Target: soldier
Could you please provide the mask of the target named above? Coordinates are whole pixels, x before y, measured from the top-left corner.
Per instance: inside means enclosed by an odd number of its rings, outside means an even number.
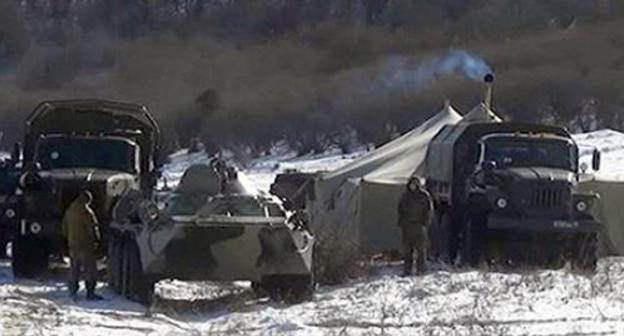
[[[416,250],[417,256],[417,271],[420,273],[425,270],[426,251],[428,242],[427,232],[431,214],[433,209],[430,195],[424,188],[419,178],[415,177],[410,180],[407,185],[407,189],[402,196],[398,208],[398,224],[401,229],[402,239],[402,251],[404,259],[404,269],[403,276],[407,276],[411,274],[413,261],[413,255]]]
[[[95,291],[97,276],[97,251],[100,241],[100,237],[97,219],[90,205],[92,201],[92,194],[85,190],[75,199],[67,209],[64,215],[63,222],[63,232],[68,241],[69,252],[71,265],[69,284],[70,295],[75,299],[79,286],[79,280],[82,272],[85,278],[85,285],[87,292],[87,300],[100,300],[103,298],[96,294]]]

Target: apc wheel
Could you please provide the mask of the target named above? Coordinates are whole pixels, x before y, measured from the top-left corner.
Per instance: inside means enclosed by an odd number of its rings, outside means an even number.
[[[254,288],[257,294],[264,292],[268,293],[272,300],[285,301],[291,303],[301,302],[312,298],[314,290],[314,283],[311,275],[273,275],[264,277],[260,286],[261,292]]]
[[[26,236],[17,236],[12,245],[12,267],[14,278],[33,278],[43,273],[47,270],[49,261],[48,258],[48,254],[45,248],[44,243],[40,238],[28,235]]]

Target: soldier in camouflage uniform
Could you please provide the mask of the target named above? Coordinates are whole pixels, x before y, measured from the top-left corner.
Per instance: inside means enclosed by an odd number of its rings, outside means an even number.
[[[79,285],[80,276],[84,275],[88,300],[98,300],[102,299],[99,295],[95,294],[95,290],[97,278],[97,250],[100,243],[100,236],[98,228],[98,221],[90,205],[92,201],[92,194],[88,191],[83,191],[72,203],[67,209],[64,215],[63,222],[63,232],[68,242],[69,251],[71,262],[71,267],[69,283],[69,290],[72,297],[75,298]]]
[[[401,229],[402,241],[402,251],[404,259],[404,267],[403,276],[411,275],[413,263],[413,253],[417,252],[417,271],[421,274],[425,269],[426,252],[428,243],[428,236],[427,232],[433,208],[430,194],[424,188],[419,178],[412,178],[407,185],[407,189],[402,196],[399,203],[398,212],[398,224]]]

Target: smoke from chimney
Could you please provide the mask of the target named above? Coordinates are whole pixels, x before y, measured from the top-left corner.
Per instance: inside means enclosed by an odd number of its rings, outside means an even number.
[[[422,89],[435,80],[443,76],[454,75],[458,75],[466,77],[476,81],[481,81],[488,74],[493,73],[492,69],[483,59],[461,50],[451,50],[447,55],[417,64],[409,64],[407,58],[396,58],[388,62],[382,74],[384,83],[388,88],[397,89],[418,90]]]

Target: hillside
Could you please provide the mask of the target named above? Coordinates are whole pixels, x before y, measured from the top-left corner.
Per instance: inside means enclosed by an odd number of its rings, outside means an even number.
[[[362,143],[383,143],[396,133],[416,125],[438,110],[446,97],[464,113],[482,98],[484,88],[476,81],[489,68],[496,72],[495,105],[497,112],[514,119],[564,124],[576,131],[588,131],[605,127],[622,129],[622,91],[624,15],[617,1],[495,1],[491,0],[430,2],[426,1],[339,0],[324,8],[319,1],[308,0],[286,7],[291,2],[234,0],[217,2],[156,0],[141,8],[140,1],[95,1],[67,1],[69,8],[57,8],[52,1],[16,1],[1,12],[8,18],[0,23],[0,55],[7,49],[0,65],[0,115],[3,119],[4,148],[18,138],[22,119],[39,101],[52,98],[98,97],[139,102],[152,107],[164,125],[165,145],[169,151],[188,146],[197,137],[210,148],[226,147],[249,151],[256,157],[279,140],[285,140],[302,153],[321,152],[335,144],[346,149],[353,135]]]

